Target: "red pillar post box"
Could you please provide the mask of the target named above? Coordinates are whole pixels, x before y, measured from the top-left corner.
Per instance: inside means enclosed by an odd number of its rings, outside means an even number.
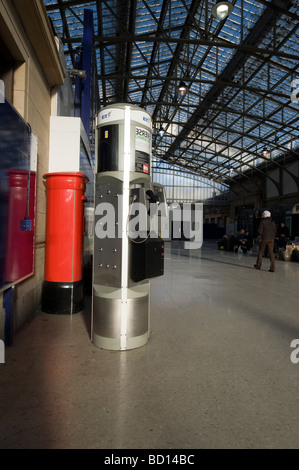
[[[43,312],[59,314],[72,314],[81,311],[84,305],[83,280],[84,221],[84,208],[86,184],[89,180],[84,174],[78,172],[70,173],[64,172],[60,173],[49,173],[44,175],[47,201],[46,222],[45,272],[42,293],[42,303],[41,308]]]

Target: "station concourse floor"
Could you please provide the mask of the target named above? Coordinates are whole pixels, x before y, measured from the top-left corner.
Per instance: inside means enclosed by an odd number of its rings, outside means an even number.
[[[207,240],[200,249],[185,250],[182,242],[165,242],[165,275],[151,280],[150,338],[147,344],[137,349],[125,351],[107,351],[94,346],[90,338],[90,297],[85,298],[85,311],[72,315],[53,315],[40,312],[14,337],[13,344],[5,349],[5,364],[0,364],[0,449],[299,449],[299,363],[291,362],[291,352],[299,359],[299,355],[291,345],[291,340],[299,338],[299,263],[276,260],[276,273],[269,273],[269,259],[264,258],[261,270],[254,269],[256,254],[247,255],[218,250],[216,240]]]

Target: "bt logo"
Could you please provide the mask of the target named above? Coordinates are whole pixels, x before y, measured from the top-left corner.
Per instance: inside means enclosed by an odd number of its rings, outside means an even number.
[[[102,116],[102,120],[105,119],[110,118],[112,113],[113,112],[108,112],[107,114],[103,115]]]

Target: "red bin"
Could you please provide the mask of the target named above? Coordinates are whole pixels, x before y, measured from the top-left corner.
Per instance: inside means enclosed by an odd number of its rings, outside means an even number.
[[[44,279],[42,293],[42,311],[47,313],[68,314],[76,313],[82,310],[84,305],[83,280],[84,221],[84,208],[86,184],[89,180],[84,174],[78,172],[74,173],[63,173],[49,173],[44,175],[47,201],[46,218],[46,238]]]

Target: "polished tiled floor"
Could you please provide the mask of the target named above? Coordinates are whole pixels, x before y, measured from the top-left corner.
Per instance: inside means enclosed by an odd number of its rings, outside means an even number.
[[[299,263],[277,261],[277,272],[268,273],[269,260],[264,257],[262,269],[258,271],[252,267],[257,256],[218,251],[214,242],[204,242],[202,249],[186,251],[177,243],[166,243],[165,276],[151,280],[151,336],[147,345],[131,351],[107,351],[95,347],[90,341],[90,298],[86,298],[85,312],[69,316],[40,314],[17,334],[11,347],[6,348],[6,364],[0,364],[0,449],[222,449],[299,448],[299,365],[291,361],[291,340],[299,338]]]

